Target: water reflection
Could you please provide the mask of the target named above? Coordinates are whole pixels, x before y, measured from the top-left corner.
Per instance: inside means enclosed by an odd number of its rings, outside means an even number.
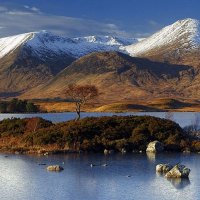
[[[156,158],[156,153],[150,152],[146,152],[147,157],[150,162],[155,162]]]
[[[165,178],[177,189],[182,189],[188,186],[189,184],[190,186],[190,182],[189,178]]]

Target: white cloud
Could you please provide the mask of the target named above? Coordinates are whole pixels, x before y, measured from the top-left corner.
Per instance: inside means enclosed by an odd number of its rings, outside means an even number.
[[[29,9],[31,9],[31,10],[36,12],[40,12],[40,9],[35,7],[33,7]]]
[[[41,12],[40,9],[34,6],[33,7],[26,5],[24,5],[24,8],[28,10],[33,12],[40,13]]]
[[[84,19],[62,16],[48,15],[42,12],[36,7],[31,7],[27,5],[23,5],[22,9],[4,9],[4,11],[0,12],[0,27],[6,27],[0,31],[0,37],[17,34],[28,32],[44,30],[50,31],[54,33],[64,35],[76,37],[79,36],[91,35],[95,34],[102,35],[116,35],[121,36],[127,35],[127,33],[119,28],[118,26],[112,23],[104,23],[93,20]]]
[[[9,11],[4,14],[11,15],[32,15],[32,13],[31,12],[19,11]]]

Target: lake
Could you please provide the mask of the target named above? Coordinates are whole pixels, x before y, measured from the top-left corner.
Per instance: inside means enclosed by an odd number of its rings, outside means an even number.
[[[9,155],[5,158],[5,154],[0,154],[0,199],[3,200],[141,200],[163,200],[180,199],[195,200],[200,199],[200,176],[199,172],[200,160],[200,154],[191,154],[167,153],[155,155],[153,154],[142,154],[133,153],[125,155],[115,154],[109,156],[105,156],[100,154],[75,154],[61,155],[39,156],[13,155]],[[155,172],[155,166],[159,163],[167,163],[176,164],[178,161],[192,169],[189,179],[174,179],[168,180]],[[55,164],[59,164],[64,167],[64,171],[59,173],[46,171],[46,166],[37,165],[40,163],[44,163],[48,165]],[[100,166],[90,167],[90,163],[99,164],[108,163],[107,167]]]
[[[17,117],[18,118],[24,118],[37,117],[41,117],[45,119],[49,120],[53,122],[61,122],[69,120],[75,119],[76,115],[76,113],[71,112],[68,112],[64,113],[47,113],[27,114],[0,114],[0,120],[7,118]],[[109,116],[118,115],[122,116],[131,115],[149,115],[158,117],[165,118],[166,113],[164,112],[137,112],[117,113],[95,113],[88,112],[90,113],[84,112],[81,115],[82,119],[84,117],[90,117]],[[198,115],[198,118],[200,118],[200,113],[188,112],[174,112],[173,114],[173,118],[180,126],[184,127],[192,124],[195,119]]]

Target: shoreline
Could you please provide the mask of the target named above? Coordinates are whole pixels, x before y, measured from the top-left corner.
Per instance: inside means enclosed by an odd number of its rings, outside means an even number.
[[[200,154],[200,152],[196,151],[190,151],[186,152],[182,151],[172,151],[154,152],[150,152],[135,150],[124,153],[120,152],[121,151],[116,151],[110,154],[106,154],[101,151],[102,152],[83,151],[65,150],[54,150],[50,151],[46,150],[41,151],[39,150],[41,152],[35,151],[31,151],[33,150],[27,151],[22,151],[22,152],[10,150],[5,150],[5,151],[0,149],[0,155],[6,154],[7,155],[30,155],[41,156],[58,155],[64,155],[77,154],[75,155],[84,154],[100,154],[106,156],[119,155],[123,155],[140,154],[152,155],[173,154],[182,154],[187,155],[196,154]]]

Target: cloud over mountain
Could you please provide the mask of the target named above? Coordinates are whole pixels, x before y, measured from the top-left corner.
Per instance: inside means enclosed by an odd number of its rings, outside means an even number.
[[[88,19],[71,17],[54,15],[52,14],[47,14],[42,11],[38,7],[25,5],[18,8],[7,7],[5,6],[0,6],[0,27],[4,27],[1,31],[0,36],[1,37],[18,34],[26,32],[38,31],[45,30],[50,31],[54,33],[63,35],[76,37],[77,36],[83,36],[91,34],[94,35],[98,34],[99,35],[111,35],[124,36],[128,34],[119,28],[116,24],[99,22],[97,21]]]

